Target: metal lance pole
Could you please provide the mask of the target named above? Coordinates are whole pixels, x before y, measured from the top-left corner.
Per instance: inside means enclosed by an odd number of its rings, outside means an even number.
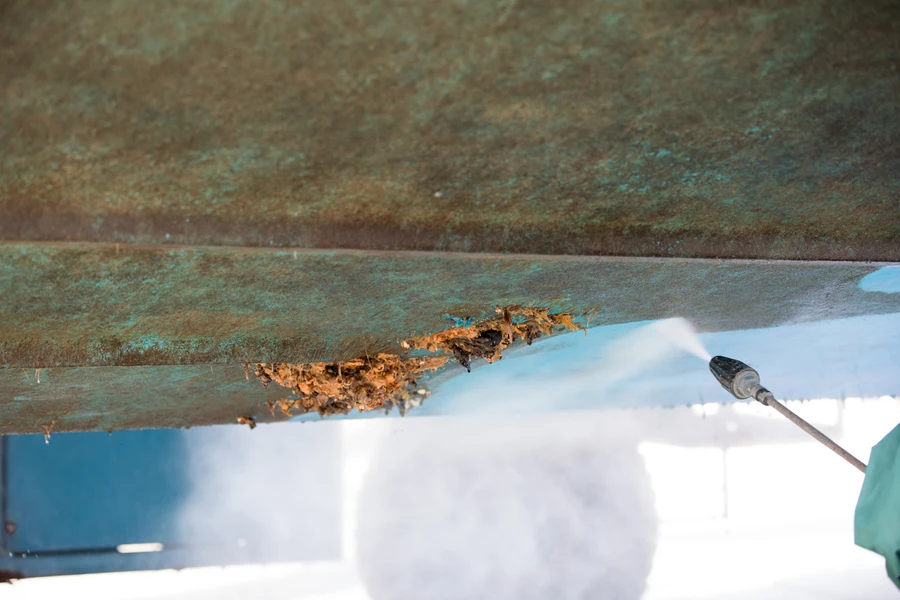
[[[710,370],[723,387],[738,399],[753,398],[765,405],[773,408],[856,468],[865,473],[866,465],[848,452],[820,431],[778,401],[770,391],[762,386],[758,372],[741,361],[721,356],[711,358],[709,365]]]

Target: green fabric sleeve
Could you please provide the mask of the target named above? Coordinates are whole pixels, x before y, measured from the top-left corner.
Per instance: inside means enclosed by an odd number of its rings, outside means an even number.
[[[885,557],[888,575],[896,586],[900,589],[900,424],[873,448],[855,513],[855,543],[859,546],[873,551]]]

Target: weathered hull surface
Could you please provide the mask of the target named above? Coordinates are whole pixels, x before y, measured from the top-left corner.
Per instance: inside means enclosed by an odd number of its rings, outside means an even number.
[[[0,433],[177,426],[234,421],[237,415],[266,415],[263,401],[279,396],[244,378],[244,362],[337,360],[397,348],[401,338],[442,330],[453,316],[484,316],[494,305],[532,303],[595,316],[592,326],[684,315],[706,331],[764,327],[792,322],[898,311],[896,296],[861,293],[856,282],[877,267],[867,263],[748,263],[734,259],[900,261],[900,5],[891,0],[790,2],[519,0],[492,3],[433,0],[320,2],[261,0],[178,3],[0,0],[0,319]]]
[[[746,329],[861,315],[900,312],[900,295],[863,291],[858,283],[880,265],[862,263],[570,257],[339,251],[335,252],[214,248],[172,248],[127,246],[6,244],[0,252],[0,432],[39,432],[52,423],[54,431],[182,426],[228,422],[250,414],[264,421],[269,415],[264,402],[286,396],[285,389],[264,389],[242,365],[255,362],[337,360],[383,351],[402,353],[399,342],[413,335],[438,331],[452,325],[449,317],[487,316],[497,304],[536,304],[568,311],[595,326],[684,316],[702,331]]]
[[[714,257],[900,260],[900,5],[892,0],[730,1],[515,0],[502,2],[447,2],[440,0],[305,2],[250,0],[156,4],[136,0],[63,2],[5,1],[0,12],[0,239],[309,247]]]

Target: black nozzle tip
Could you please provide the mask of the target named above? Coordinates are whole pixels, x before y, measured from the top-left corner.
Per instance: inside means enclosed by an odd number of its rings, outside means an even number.
[[[747,397],[740,395],[735,386],[735,381],[739,374],[749,371],[755,371],[746,364],[738,360],[722,356],[715,356],[710,360],[709,365],[710,370],[725,390],[739,398]]]
[[[718,372],[725,373],[730,373],[735,375],[742,370],[751,368],[748,365],[738,360],[722,356],[714,356],[709,362],[710,368],[714,374]]]

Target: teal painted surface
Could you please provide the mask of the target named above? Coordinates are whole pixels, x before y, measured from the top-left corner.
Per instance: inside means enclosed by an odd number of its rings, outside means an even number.
[[[870,291],[886,293],[900,293],[900,266],[885,266],[861,279],[860,288],[866,291]]]

